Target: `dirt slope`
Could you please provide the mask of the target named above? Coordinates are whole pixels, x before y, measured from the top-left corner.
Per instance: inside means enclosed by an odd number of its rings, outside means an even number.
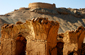
[[[5,23],[6,23],[10,24],[4,20],[0,18],[0,37],[1,35],[1,26]]]
[[[35,9],[31,10],[33,9],[28,9],[16,10],[10,13],[8,13],[4,15],[0,15],[0,26],[4,24],[5,23],[17,23],[15,22],[20,21],[25,22],[25,20],[26,20],[38,17],[46,17],[50,20],[57,21],[60,23],[60,27],[58,33],[63,33],[67,30],[73,30],[77,29],[77,27],[81,26],[85,27],[85,13],[84,15],[85,11],[85,8],[84,10],[74,9],[72,9],[68,8],[70,9],[64,8],[56,8],[55,11],[53,10],[54,11],[51,10],[45,9],[44,8],[45,12],[41,11],[41,9],[39,10],[40,9]],[[53,12],[55,12],[56,13],[51,13]],[[74,11],[76,10],[77,12]],[[50,10],[51,12],[49,12]],[[1,31],[1,27],[0,29]]]

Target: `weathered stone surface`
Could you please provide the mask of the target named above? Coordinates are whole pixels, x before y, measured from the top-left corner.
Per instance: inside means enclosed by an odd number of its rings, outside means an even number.
[[[68,55],[69,50],[71,55],[71,52],[74,52],[72,53],[76,55],[77,53],[77,55],[82,53],[78,50],[82,49],[82,45],[85,35],[85,28],[83,28],[82,26],[80,27],[75,31],[68,31],[65,33],[64,34],[63,40],[64,42],[63,54],[66,55]]]
[[[57,47],[56,49],[57,41],[57,36],[59,25],[60,24],[56,21],[57,22],[50,21],[46,18],[35,18],[37,19],[33,18],[35,19],[28,21],[26,21],[26,23],[17,22],[15,25],[13,24],[10,25],[6,24],[2,26],[2,33],[1,31],[2,35],[1,39],[2,45],[1,43],[2,47],[2,55],[26,55],[24,54],[29,55],[51,55],[49,54],[53,55],[57,55]],[[23,40],[26,39],[25,41]],[[24,52],[26,51],[26,53]],[[26,47],[26,50],[25,49]],[[10,51],[7,51],[8,50]]]
[[[9,54],[14,55],[19,55],[23,54],[26,55],[24,54],[29,55],[65,55],[72,54],[76,55],[81,54],[79,55],[83,54],[84,55],[84,44],[82,44],[85,36],[85,28],[81,26],[75,31],[67,31],[64,33],[58,34],[59,23],[57,22],[49,21],[48,18],[35,18],[32,20],[26,21],[26,23],[24,23],[18,22],[18,23],[14,25],[15,24],[4,24],[2,27],[2,29],[1,34],[2,32],[1,43],[2,55],[7,55],[7,54],[11,55]],[[22,51],[22,47],[24,46],[24,48]],[[25,41],[22,39],[26,39],[26,41]],[[5,50],[10,50],[8,51]],[[26,53],[24,52],[26,51]],[[25,49],[26,47],[26,50]]]
[[[4,40],[1,45],[1,46],[2,51],[1,49],[2,53],[1,51],[2,55],[11,55],[12,54],[11,47],[12,49],[11,40],[9,39],[4,39]]]
[[[29,4],[29,8],[43,8],[54,9],[55,8],[55,4],[41,3],[37,2],[38,3],[31,3]]]
[[[27,41],[28,43],[27,42],[28,45],[26,51],[27,49],[26,53],[27,51],[27,55],[46,55],[46,42],[44,42],[36,40],[37,41],[29,41],[31,42]]]
[[[56,15],[59,13],[55,10],[44,8],[37,8],[35,9],[30,9],[31,12],[34,12],[44,14]]]

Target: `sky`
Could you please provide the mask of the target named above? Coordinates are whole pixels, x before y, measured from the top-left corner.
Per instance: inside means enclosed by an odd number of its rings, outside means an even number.
[[[81,8],[85,8],[85,0],[0,0],[0,15],[1,15],[14,11],[14,9],[19,9],[21,7],[28,7],[29,2],[30,3],[37,2],[43,2],[52,4],[55,3],[56,4],[56,8],[60,7],[71,8],[77,8],[77,9]]]

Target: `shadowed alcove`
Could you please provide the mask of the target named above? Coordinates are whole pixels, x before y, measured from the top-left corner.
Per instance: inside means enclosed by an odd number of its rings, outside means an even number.
[[[62,42],[58,42],[57,45],[57,55],[63,55],[63,47],[64,43]]]
[[[26,40],[22,35],[18,35],[18,37],[16,39],[16,55],[26,55],[26,52],[25,54],[26,50]]]

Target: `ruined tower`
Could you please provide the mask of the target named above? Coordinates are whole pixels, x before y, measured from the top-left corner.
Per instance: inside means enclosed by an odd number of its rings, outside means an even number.
[[[45,3],[38,2],[34,3],[30,3],[28,7],[29,8],[33,9],[34,8],[43,8],[52,9],[56,8],[55,4],[51,4]]]

